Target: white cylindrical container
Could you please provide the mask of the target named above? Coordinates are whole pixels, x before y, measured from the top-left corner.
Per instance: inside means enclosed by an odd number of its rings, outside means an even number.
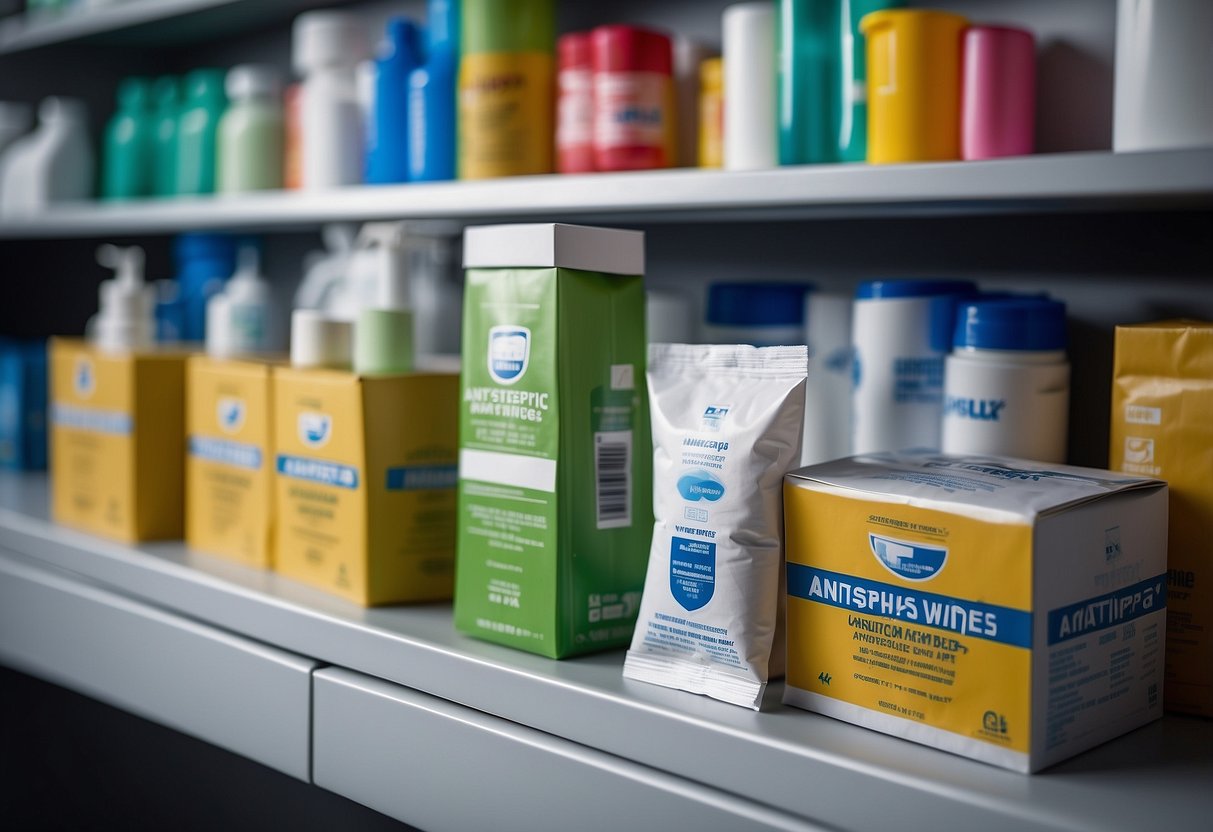
[[[365,28],[360,18],[352,14],[335,11],[316,11],[302,14],[295,19],[293,34],[293,62],[297,73],[304,79],[300,93],[300,114],[302,157],[302,185],[304,189],[322,189],[362,183],[364,170],[363,112],[358,93],[357,66],[369,56]]]
[[[957,319],[953,352],[946,360],[942,451],[949,453],[1001,455],[1052,463],[1066,462],[1070,369],[1066,356],[1065,305],[1058,301],[1035,297],[998,299],[961,304]]]
[[[1119,152],[1213,145],[1213,3],[1208,0],[1118,0],[1115,67],[1113,148]]]
[[[802,283],[720,283],[709,285],[705,323],[701,334],[704,343],[727,344],[746,344],[758,347],[775,346],[796,346],[804,344],[804,296],[812,287]]]
[[[776,97],[776,5],[768,0],[728,6],[723,16],[724,92],[724,165],[726,169],[760,169],[774,167],[778,164]]]
[[[349,370],[352,364],[353,328],[351,322],[332,319],[321,311],[312,309],[297,309],[292,312],[290,354],[292,366],[303,368],[324,368]]]
[[[957,298],[976,293],[976,287],[970,282],[938,280],[867,281],[858,288],[853,313],[852,454],[913,449],[939,449],[943,398],[944,361],[950,349]]]
[[[690,296],[675,292],[649,289],[646,293],[646,329],[648,343],[695,343],[694,328],[695,317]]]
[[[847,456],[850,452],[852,365],[851,319],[852,315],[852,299],[847,295],[811,292],[806,295],[805,306],[806,336],[809,349],[809,371],[806,386],[805,418],[802,451],[802,466]]]

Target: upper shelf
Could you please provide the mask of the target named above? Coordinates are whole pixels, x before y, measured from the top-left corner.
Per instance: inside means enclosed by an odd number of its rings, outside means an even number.
[[[781,683],[772,683],[759,713],[682,692],[622,679],[622,651],[557,661],[466,638],[454,632],[450,604],[362,609],[271,573],[192,552],[178,542],[135,547],[104,541],[54,525],[47,518],[46,477],[0,474],[0,547],[199,621],[296,654],[386,680],[703,784],[706,795],[721,788],[832,829],[884,827],[894,817],[907,829],[1008,831],[1043,830],[1134,830],[1154,828],[1164,816],[1172,827],[1198,828],[1213,812],[1213,721],[1169,716],[1033,777],[1017,774],[780,704]]]
[[[0,56],[39,48],[85,41],[130,45],[167,44],[205,39],[227,32],[246,31],[259,25],[287,19],[300,11],[316,7],[337,5],[345,0],[126,0],[90,9],[80,9],[61,15],[49,14],[31,19],[18,15],[0,20]]]
[[[325,192],[276,191],[233,196],[61,205],[34,217],[0,220],[0,238],[54,238],[167,233],[199,229],[264,230],[314,227],[328,222],[402,219],[472,221],[499,219],[593,220],[609,222],[746,220],[1059,211],[1213,207],[1213,147],[1185,150],[1124,154],[1099,152],[1041,155],[992,161],[873,166],[861,164],[790,167],[758,171],[726,171],[687,169],[603,174],[530,176],[490,180],[344,188]]]

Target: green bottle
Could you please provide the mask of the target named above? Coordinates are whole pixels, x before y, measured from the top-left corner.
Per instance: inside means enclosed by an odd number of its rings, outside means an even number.
[[[198,69],[186,75],[184,87],[185,101],[179,117],[177,129],[176,191],[179,196],[214,193],[218,126],[226,105],[224,86],[225,74],[222,70]]]
[[[149,108],[149,83],[142,78],[126,78],[118,87],[118,108],[105,129],[101,198],[109,200],[135,199],[148,196],[152,193],[151,149],[152,145],[153,121]]]
[[[163,197],[176,195],[177,124],[181,105],[177,78],[165,76],[156,80],[152,91],[153,104],[152,191],[153,195]]]
[[[837,0],[781,0],[778,12],[777,35],[778,68],[777,77],[779,148],[780,165],[795,165],[836,161],[838,135],[833,123],[834,109],[832,102],[836,87],[837,57],[840,47]]]
[[[837,147],[838,161],[849,162],[865,161],[867,154],[867,106],[865,40],[859,29],[859,21],[867,14],[884,9],[903,6],[902,0],[841,0],[840,15],[838,20],[841,48],[837,54],[840,64],[833,78],[837,84],[834,104],[838,143]]]

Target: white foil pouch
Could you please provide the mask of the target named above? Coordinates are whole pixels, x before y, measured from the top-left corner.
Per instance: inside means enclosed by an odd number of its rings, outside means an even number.
[[[783,673],[784,657],[776,632],[782,634],[781,597],[783,566],[782,480],[785,473],[799,464],[808,356],[805,346],[755,348],[751,346],[656,344],[649,347],[648,379],[654,450],[654,532],[638,622],[622,673],[628,678],[675,688],[758,709],[769,677]]]

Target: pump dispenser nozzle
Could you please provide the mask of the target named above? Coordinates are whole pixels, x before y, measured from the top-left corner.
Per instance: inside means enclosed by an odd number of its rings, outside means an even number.
[[[155,292],[153,287],[145,283],[143,278],[144,252],[139,246],[123,248],[107,244],[99,247],[96,254],[98,264],[116,271],[114,277],[102,282],[99,291],[99,312],[89,322],[87,330],[91,339],[103,351],[120,352],[149,348],[154,341],[155,327]]]

